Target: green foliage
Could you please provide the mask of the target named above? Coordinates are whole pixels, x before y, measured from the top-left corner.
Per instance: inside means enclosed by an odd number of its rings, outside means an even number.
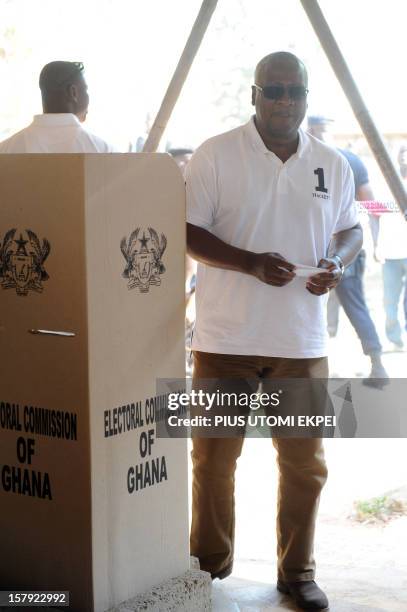
[[[366,500],[356,501],[356,509],[360,514],[365,515],[376,515],[382,512],[386,509],[388,500],[387,496],[382,496]]]
[[[385,495],[363,500],[359,500],[354,503],[355,513],[354,519],[360,522],[374,522],[379,521],[386,522],[392,518],[407,514],[407,503],[401,500],[390,497]]]

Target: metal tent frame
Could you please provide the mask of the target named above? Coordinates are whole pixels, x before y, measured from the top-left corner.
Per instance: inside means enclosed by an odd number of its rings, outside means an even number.
[[[324,16],[317,0],[299,0],[323,48],[335,74],[345,94],[392,194],[407,222],[407,194],[400,177],[391,159],[380,134],[370,114],[335,38]],[[152,152],[156,151],[172,113],[217,5],[217,0],[203,0],[201,7],[155,119],[144,146],[143,152]]]

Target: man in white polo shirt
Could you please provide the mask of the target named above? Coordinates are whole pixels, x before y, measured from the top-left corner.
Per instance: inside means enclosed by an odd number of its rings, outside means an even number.
[[[189,254],[199,262],[196,291],[196,327],[193,340],[195,379],[326,378],[328,374],[326,326],[324,311],[328,291],[337,285],[347,264],[351,262],[361,248],[362,234],[354,202],[354,182],[349,164],[338,152],[299,129],[306,111],[307,73],[301,61],[290,53],[280,52],[264,57],[257,66],[251,95],[256,114],[247,124],[208,140],[194,154],[186,171],[188,238]],[[327,478],[321,438],[273,438],[277,452],[280,481],[277,526],[278,552],[278,589],[292,596],[302,609],[322,609],[328,606],[327,598],[314,581],[313,537],[320,492]],[[220,579],[232,572],[234,532],[234,473],[243,442],[243,437],[215,438],[194,437],[193,442],[193,512],[191,534],[191,553],[200,559],[201,567]],[[308,278],[301,275],[301,266],[319,267],[326,270]]]
[[[81,123],[85,121],[88,110],[89,100],[86,81],[83,73],[84,67],[82,62],[54,61],[44,66],[40,74],[39,82],[42,98],[43,114],[34,116],[33,123],[0,144],[0,153],[91,153],[95,152],[105,153],[112,152],[113,148],[99,137],[92,134],[83,128]]]

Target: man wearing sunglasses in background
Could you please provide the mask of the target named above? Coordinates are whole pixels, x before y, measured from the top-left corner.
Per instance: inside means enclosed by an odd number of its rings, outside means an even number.
[[[291,53],[279,52],[262,58],[256,69],[251,99],[256,113],[247,124],[206,141],[194,154],[186,170],[188,238],[188,253],[198,261],[196,296],[196,326],[192,346],[194,353],[194,379],[232,379],[324,378],[328,377],[326,325],[324,313],[328,291],[339,283],[345,266],[351,262],[361,248],[362,234],[354,201],[354,182],[348,162],[337,152],[299,129],[307,108],[307,72],[302,62]],[[302,609],[325,609],[328,605],[328,599],[314,581],[315,569],[313,546],[315,523],[320,494],[327,475],[321,438],[280,437],[272,439],[278,455],[279,495],[277,520],[278,572],[277,589],[289,594]],[[193,442],[193,480],[191,553],[200,559],[201,569],[209,571],[213,578],[224,578],[232,572],[234,537],[234,473],[243,442],[243,437],[205,438],[194,437]],[[308,278],[296,276],[296,264],[322,268],[321,273]]]
[[[84,75],[84,66],[82,62],[54,61],[44,66],[40,74],[39,83],[42,98],[43,114],[34,116],[33,123],[0,144],[0,153],[89,153],[98,152],[103,153],[112,152],[113,148],[99,137],[91,134],[80,125],[85,121],[88,112],[89,98],[87,85]]]

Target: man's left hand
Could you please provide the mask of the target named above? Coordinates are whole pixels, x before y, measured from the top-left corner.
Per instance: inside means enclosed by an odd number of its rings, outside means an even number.
[[[343,274],[336,258],[323,258],[318,262],[318,267],[326,269],[327,271],[310,277],[307,281],[306,287],[309,292],[315,295],[319,296],[329,292],[329,290],[335,288],[341,280]]]

